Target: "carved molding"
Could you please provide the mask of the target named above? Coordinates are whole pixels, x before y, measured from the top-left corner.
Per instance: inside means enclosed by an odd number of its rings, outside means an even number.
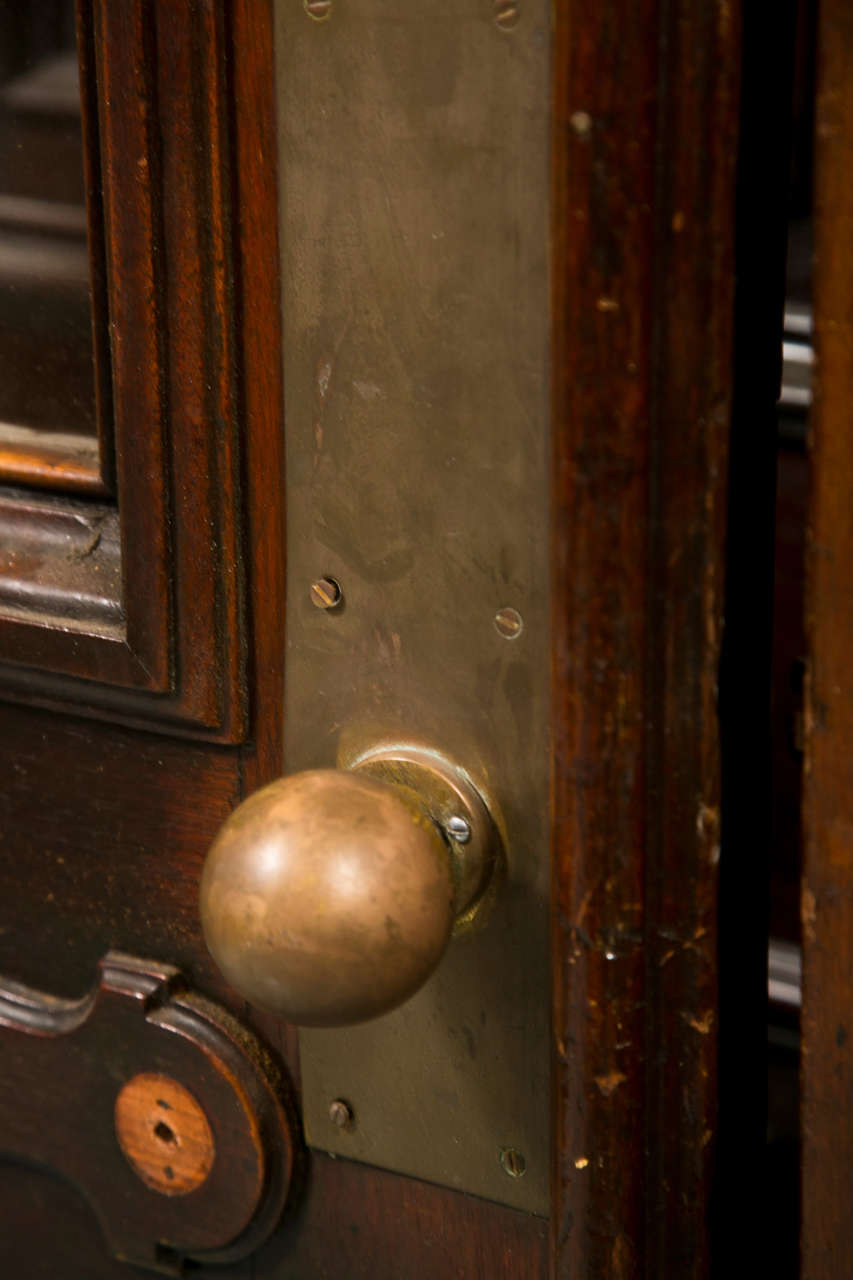
[[[0,1154],[47,1166],[73,1183],[89,1201],[113,1255],[136,1264],[176,1273],[184,1258],[224,1262],[245,1257],[269,1236],[281,1216],[293,1175],[296,1127],[278,1070],[255,1038],[228,1012],[189,989],[178,969],[111,951],[101,962],[99,984],[82,1000],[62,1000],[9,981],[0,986],[0,1051],[4,1065],[4,1088],[0,1095]],[[156,1155],[158,1141],[180,1159],[152,1170],[145,1153]],[[177,1195],[166,1189],[170,1173],[184,1180]],[[163,1114],[145,1112],[146,1093]],[[136,1135],[127,1135],[135,1113]]]

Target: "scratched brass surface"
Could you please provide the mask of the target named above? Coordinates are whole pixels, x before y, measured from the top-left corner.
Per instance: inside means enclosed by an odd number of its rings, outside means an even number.
[[[333,0],[327,21],[313,21],[297,0],[277,0],[277,34],[287,449],[288,593],[285,754],[287,771],[334,765],[377,745],[403,743],[435,748],[463,767],[490,803],[507,841],[506,881],[484,926],[454,938],[434,977],[404,1008],[359,1028],[302,1032],[301,1055],[305,1124],[311,1145],[543,1214],[548,1212],[548,768],[547,739],[548,291],[547,286],[549,29],[547,0],[520,0],[519,22],[509,30],[497,26],[492,0]],[[341,584],[342,602],[330,610],[312,604],[311,584],[324,576]],[[339,1129],[328,1117],[334,1099],[348,1102],[355,1122]]]

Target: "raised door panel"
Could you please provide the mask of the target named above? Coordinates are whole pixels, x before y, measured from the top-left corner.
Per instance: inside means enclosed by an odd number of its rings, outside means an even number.
[[[0,565],[0,682],[9,698],[134,723],[168,724],[174,732],[238,742],[246,733],[245,664],[246,604],[242,568],[244,445],[233,304],[238,246],[231,202],[236,161],[225,15],[217,9],[138,4],[117,6],[82,0],[77,9],[89,237],[95,398],[103,464],[87,498],[74,468],[60,458],[54,466],[36,440],[28,456],[9,447],[0,472],[3,561]],[[52,438],[62,434],[61,402]]]

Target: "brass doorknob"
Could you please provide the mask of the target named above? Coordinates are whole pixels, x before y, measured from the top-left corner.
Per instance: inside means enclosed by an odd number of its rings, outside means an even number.
[[[373,753],[350,770],[312,770],[281,779],[253,794],[226,820],[208,854],[201,881],[201,920],[208,948],[229,983],[250,1002],[301,1026],[349,1025],[381,1015],[405,1001],[427,980],[441,959],[456,922],[469,918],[487,898],[500,841],[483,799],[465,775],[427,751],[397,749]]]

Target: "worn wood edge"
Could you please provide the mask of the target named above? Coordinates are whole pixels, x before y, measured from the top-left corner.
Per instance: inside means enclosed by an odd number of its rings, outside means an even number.
[[[853,391],[853,329],[849,301],[853,284],[850,232],[853,208],[850,178],[853,155],[853,11],[838,0],[824,0],[818,15],[817,103],[815,127],[814,256],[815,382],[809,429],[810,491],[806,563],[806,627],[808,658],[805,698],[805,754],[803,784],[803,868],[801,890],[803,958],[803,1001],[801,1015],[801,1166],[802,1188],[801,1269],[802,1280],[826,1280],[847,1275],[853,1243],[853,1219],[850,1212],[850,1175],[853,1159],[853,1075],[850,1058],[850,974],[853,961],[853,912],[850,893],[853,846],[850,824],[850,798],[853,793],[853,701],[849,684],[853,625],[850,607],[850,569],[853,547],[851,520],[853,457],[849,419],[850,396]]]
[[[710,1263],[706,1210],[711,1185],[715,1099],[716,860],[719,855],[719,768],[715,695],[720,642],[733,272],[732,255],[738,61],[738,10],[733,7],[610,3],[592,17],[565,0],[556,9],[554,85],[553,291],[554,411],[552,734],[553,898],[552,902],[554,1159],[551,1275],[705,1277]],[[695,127],[721,131],[709,157],[711,174],[697,174]],[[687,643],[696,657],[685,705],[678,689],[679,649]],[[691,471],[679,477],[667,453],[684,454],[687,433]],[[694,72],[703,88],[697,100],[688,99]],[[698,542],[682,560],[681,543],[690,535]],[[680,617],[681,592],[690,611]]]
[[[643,541],[648,524],[644,419],[649,413],[649,352],[619,324],[615,341],[609,337],[623,307],[642,331],[650,327],[647,237],[634,228],[623,244],[625,277],[615,245],[597,242],[611,225],[626,234],[624,202],[651,204],[656,60],[645,35],[657,27],[655,4],[643,3],[632,16],[616,2],[583,19],[584,41],[577,41],[574,6],[570,0],[557,8],[554,50],[553,344],[552,841],[553,1113],[551,1275],[637,1276],[644,1267],[643,1197],[635,1154],[644,1148],[645,1051],[643,934],[644,826],[643,742],[636,711],[642,707],[642,671],[630,674],[626,650],[640,659],[645,651],[646,564],[635,543]],[[641,105],[635,122],[636,156],[630,165],[611,97],[618,79],[620,95]],[[622,46],[635,60],[625,68],[607,39],[608,22],[620,25]],[[634,424],[633,439],[619,439],[623,414]],[[626,385],[625,364],[634,365],[634,386]],[[632,1047],[631,1061],[614,1048],[617,1042]],[[595,167],[607,174],[594,192]],[[620,584],[608,597],[600,584]],[[595,1077],[606,1083],[596,1099]],[[620,1150],[625,1173],[615,1173]],[[628,526],[635,544],[626,547]],[[596,646],[602,670],[595,672]]]
[[[70,629],[123,637],[124,629],[120,600],[119,557],[115,511],[109,506],[79,503],[75,506],[52,501],[40,495],[0,490],[0,602],[0,615]]]
[[[650,552],[652,568],[646,714],[649,764],[647,898],[647,990],[651,1001],[646,1047],[650,1064],[647,1128],[647,1255],[651,1274],[704,1277],[716,1266],[714,1221],[710,1213],[722,1173],[717,1161],[718,1097],[719,953],[726,940],[719,930],[719,868],[724,844],[719,692],[725,597],[730,432],[732,428],[736,265],[735,252],[742,35],[741,4],[676,2],[666,10],[664,90],[659,101],[657,203],[660,212],[653,307],[658,325],[654,348],[653,422],[657,440],[652,459]]]
[[[94,497],[107,497],[109,492],[102,479],[98,443],[93,439],[68,434],[63,437],[51,432],[49,443],[38,440],[38,432],[14,433],[0,426],[0,485],[25,485],[41,490],[48,489],[74,494],[82,493]]]

